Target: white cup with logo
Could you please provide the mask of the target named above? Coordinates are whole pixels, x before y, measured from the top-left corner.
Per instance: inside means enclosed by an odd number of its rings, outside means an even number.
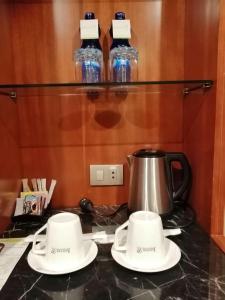
[[[147,211],[138,211],[130,214],[129,220],[116,229],[115,234],[114,249],[120,251],[126,251],[127,259],[132,263],[136,265],[144,266],[149,265],[147,266],[155,267],[159,265],[165,257],[166,253],[166,249],[165,240],[161,218],[158,214],[153,212]],[[123,246],[119,244],[120,236],[120,231],[128,226],[127,233],[127,237],[126,242]]]
[[[75,214],[67,212],[63,212],[55,215],[49,218],[47,223],[38,230],[34,235],[32,250],[33,253],[37,255],[44,255],[46,264],[50,268],[58,270],[69,267],[71,264],[76,265],[76,261],[79,265],[79,261],[83,259],[85,254],[83,245],[81,224],[79,216]],[[46,229],[46,239],[41,248],[39,243],[37,245],[38,235]]]

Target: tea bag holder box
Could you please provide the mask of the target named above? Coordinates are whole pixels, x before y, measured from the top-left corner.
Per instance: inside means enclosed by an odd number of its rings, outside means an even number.
[[[54,189],[56,185],[56,180],[52,179],[50,186],[48,191],[46,185],[46,178],[33,178],[31,179],[33,190],[29,187],[28,178],[22,178],[22,190],[20,194],[20,198],[16,198],[16,205],[14,213],[12,217],[12,221],[15,222],[19,221],[23,222],[38,221],[43,221],[50,204]]]

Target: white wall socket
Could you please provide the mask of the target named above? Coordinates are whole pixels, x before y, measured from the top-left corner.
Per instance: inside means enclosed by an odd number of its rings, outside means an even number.
[[[90,165],[90,185],[95,186],[115,185],[123,185],[123,165]]]

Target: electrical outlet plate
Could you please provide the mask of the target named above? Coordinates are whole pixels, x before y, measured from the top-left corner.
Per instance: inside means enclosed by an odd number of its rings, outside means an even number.
[[[106,186],[119,185],[123,185],[123,165],[119,164],[121,165],[90,165],[90,185],[95,186]]]

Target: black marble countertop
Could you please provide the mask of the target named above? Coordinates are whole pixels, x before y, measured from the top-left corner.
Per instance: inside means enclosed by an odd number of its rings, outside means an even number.
[[[115,262],[111,255],[111,248],[112,244],[98,244],[98,254],[95,260],[87,267],[79,271],[64,275],[51,276],[38,273],[30,268],[27,262],[27,255],[31,248],[30,245],[16,266],[0,293],[0,299],[8,299],[12,300],[17,299],[46,299],[105,300],[135,299],[139,300],[156,299],[178,300],[185,299],[225,299],[225,256],[204,231],[198,225],[194,223],[182,229],[182,234],[178,236],[170,237],[181,249],[182,253],[182,257],[179,263],[171,269],[157,273],[142,273],[129,270],[124,268]],[[104,206],[96,209],[97,215],[93,216],[80,213],[78,209],[71,210],[80,215],[82,223],[83,232],[92,232],[104,230],[108,233],[114,233],[116,227],[124,222],[128,218],[124,208],[112,217],[102,215],[113,213],[118,207],[108,207]],[[4,233],[3,237],[15,237],[26,236],[34,232],[40,227],[41,223],[45,223],[50,214],[48,214],[40,221],[17,221]],[[184,225],[189,223],[189,211],[181,212],[177,211],[172,218],[164,219],[164,225],[169,226]]]

